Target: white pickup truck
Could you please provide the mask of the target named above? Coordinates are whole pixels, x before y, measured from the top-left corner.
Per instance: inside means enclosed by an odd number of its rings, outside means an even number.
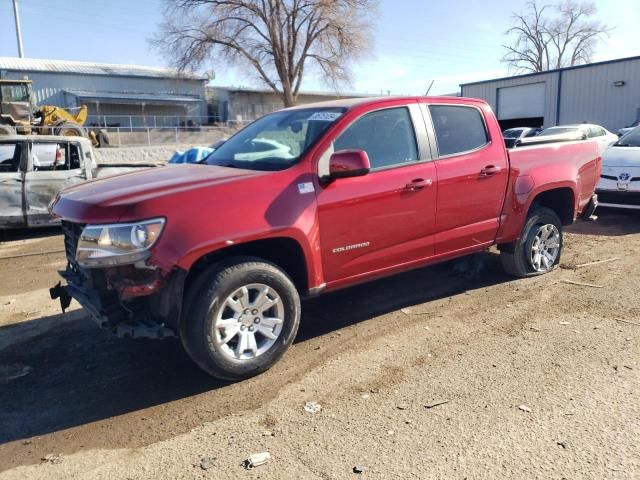
[[[57,193],[68,186],[91,179],[115,175],[136,169],[151,167],[155,165],[138,163],[126,164],[97,164],[91,143],[88,139],[80,137],[33,136],[0,136],[0,229],[19,228],[56,225],[59,221],[49,214],[48,206]]]

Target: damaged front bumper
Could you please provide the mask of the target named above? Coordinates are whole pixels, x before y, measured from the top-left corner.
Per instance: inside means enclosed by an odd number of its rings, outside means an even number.
[[[82,227],[63,223],[68,264],[65,270],[59,272],[67,284],[59,283],[50,290],[51,298],[59,300],[63,312],[68,308],[72,299],[78,301],[87,311],[100,327],[111,331],[119,337],[146,338],[164,338],[176,336],[181,311],[184,283],[187,272],[178,268],[166,274],[157,268],[150,267],[145,264],[114,267],[85,269],[80,267],[75,260],[75,248],[77,244],[77,233]]]

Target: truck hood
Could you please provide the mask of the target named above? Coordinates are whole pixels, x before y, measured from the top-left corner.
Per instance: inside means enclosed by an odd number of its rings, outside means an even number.
[[[82,223],[91,222],[108,222],[117,221],[133,207],[151,199],[157,200],[162,197],[204,189],[233,182],[240,182],[246,179],[272,172],[265,172],[214,166],[190,164],[186,165],[169,165],[162,167],[145,169],[83,183],[63,190],[52,206],[52,212],[65,219]]]
[[[615,146],[606,150],[603,155],[603,167],[640,167],[640,147],[615,147]]]

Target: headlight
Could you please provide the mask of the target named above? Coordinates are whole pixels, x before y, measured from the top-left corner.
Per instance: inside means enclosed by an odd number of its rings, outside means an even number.
[[[164,218],[159,218],[135,223],[100,225],[86,225],[79,239],[76,255],[76,260],[81,267],[99,267],[129,264],[144,260],[150,256],[149,250],[157,240],[163,229],[165,222]]]

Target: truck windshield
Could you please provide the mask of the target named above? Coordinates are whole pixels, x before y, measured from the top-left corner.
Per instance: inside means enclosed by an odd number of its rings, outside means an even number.
[[[540,136],[544,136],[564,134],[573,133],[580,133],[580,129],[577,127],[553,127],[544,130],[537,135]]]
[[[505,138],[519,138],[523,131],[522,129],[508,129],[503,132],[504,139]]]
[[[636,128],[622,137],[621,137],[619,141],[614,144],[614,146],[631,147],[640,147],[640,128]]]
[[[344,112],[345,108],[311,108],[307,109],[285,110],[267,115],[252,123],[240,131],[223,144],[204,160],[205,164],[256,170],[274,171],[286,169],[296,163],[302,156],[318,139]]]

